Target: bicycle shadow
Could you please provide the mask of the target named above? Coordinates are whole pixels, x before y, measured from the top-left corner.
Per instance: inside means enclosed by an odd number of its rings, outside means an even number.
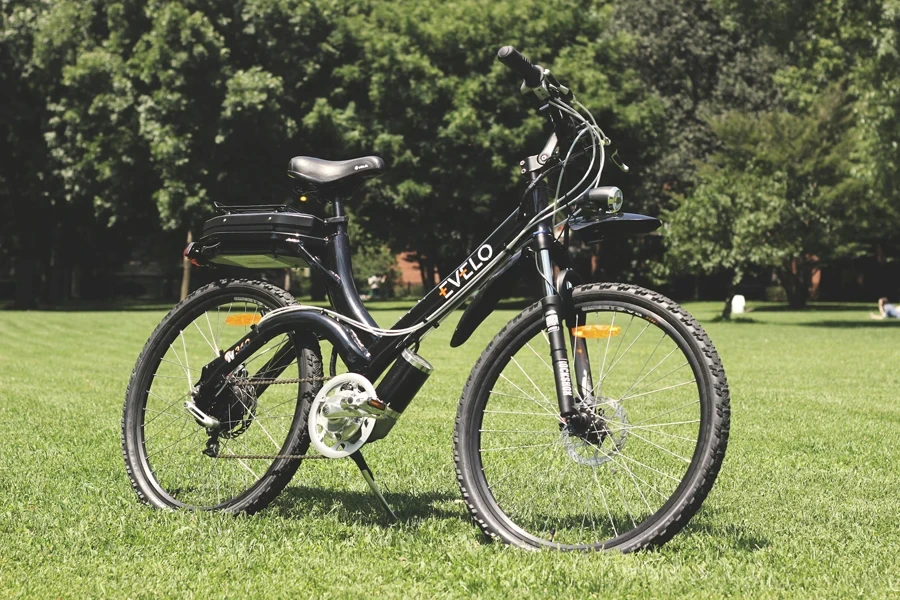
[[[335,515],[342,521],[358,525],[372,525],[388,527],[397,522],[414,527],[421,521],[429,519],[451,519],[466,520],[468,516],[458,494],[437,491],[416,493],[394,492],[383,490],[386,499],[399,519],[394,521],[374,494],[367,490],[362,491],[304,486],[290,486],[283,491],[267,510],[286,518],[305,518],[312,514],[324,514]],[[440,503],[460,503],[456,510],[440,506]]]
[[[710,515],[713,511],[709,509],[701,509],[701,512],[688,522],[682,531],[675,535],[675,539],[683,537],[688,538],[696,535],[700,535],[710,539],[715,544],[732,551],[751,552],[757,552],[771,546],[771,541],[767,538],[757,535],[743,526],[732,523],[717,523],[711,521]]]
[[[297,519],[326,515],[335,516],[341,521],[348,524],[387,528],[398,523],[407,528],[416,529],[423,521],[432,519],[451,520],[470,523],[470,519],[462,501],[457,494],[433,491],[413,494],[401,492],[386,492],[385,496],[398,517],[397,521],[392,520],[378,500],[371,492],[340,489],[300,486],[293,486],[284,490],[279,498],[266,510],[282,517]],[[734,523],[717,523],[712,510],[704,509],[697,515],[675,536],[675,540],[699,536],[706,538],[721,549],[748,553],[757,552],[771,546],[770,540]],[[490,538],[482,536],[480,540],[483,545],[491,543]],[[627,518],[622,516],[619,526],[626,527]],[[582,520],[568,524],[576,528]],[[441,505],[442,503],[452,503],[452,509]],[[651,553],[661,548],[650,548]]]

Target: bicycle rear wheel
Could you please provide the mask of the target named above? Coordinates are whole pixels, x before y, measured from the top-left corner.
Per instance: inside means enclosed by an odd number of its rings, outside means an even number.
[[[700,325],[672,301],[636,286],[597,284],[575,288],[573,298],[591,369],[592,383],[574,382],[579,410],[593,420],[590,428],[576,431],[560,417],[541,307],[536,303],[509,323],[487,347],[472,372],[460,399],[455,436],[455,456],[459,483],[472,516],[486,534],[512,544],[530,548],[550,547],[567,550],[616,549],[627,551],[664,543],[683,527],[700,506],[712,486],[724,457],[729,427],[729,394],[724,372],[714,347]]]
[[[290,294],[265,282],[244,280],[222,280],[199,289],[170,311],[149,339],[136,364],[126,395],[122,426],[122,444],[126,467],[133,486],[142,501],[160,508],[184,508],[253,513],[269,504],[292,478],[302,460],[276,457],[304,455],[310,440],[305,426],[309,405],[321,387],[322,367],[318,341],[313,335],[287,334],[271,339],[242,365],[236,366],[231,383],[218,396],[213,415],[221,424],[214,436],[183,407],[199,379],[202,367],[246,334],[269,311],[295,302]],[[267,384],[253,383],[264,378]]]

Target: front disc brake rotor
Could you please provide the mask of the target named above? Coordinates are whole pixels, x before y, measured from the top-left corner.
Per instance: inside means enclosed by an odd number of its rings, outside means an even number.
[[[564,427],[561,432],[563,446],[570,458],[579,464],[594,467],[601,465],[611,460],[613,456],[623,450],[627,437],[627,416],[624,408],[618,401],[610,399],[605,399],[598,405],[605,409],[601,414],[594,413],[596,408],[590,409],[590,413],[597,423],[589,432],[577,434]]]

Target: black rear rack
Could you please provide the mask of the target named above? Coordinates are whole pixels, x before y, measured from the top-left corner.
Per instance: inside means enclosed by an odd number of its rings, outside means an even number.
[[[231,214],[252,213],[272,212],[289,213],[302,213],[302,211],[286,205],[264,204],[234,205],[228,205],[217,202],[213,202],[216,210],[225,215]]]

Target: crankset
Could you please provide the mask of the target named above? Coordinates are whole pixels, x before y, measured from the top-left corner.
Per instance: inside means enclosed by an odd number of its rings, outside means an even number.
[[[376,419],[384,414],[385,404],[378,399],[373,385],[364,376],[353,373],[346,373],[333,378],[325,384],[316,396],[311,405],[307,422],[311,443],[319,453],[330,458],[338,458],[350,456],[365,444],[372,432]]]

